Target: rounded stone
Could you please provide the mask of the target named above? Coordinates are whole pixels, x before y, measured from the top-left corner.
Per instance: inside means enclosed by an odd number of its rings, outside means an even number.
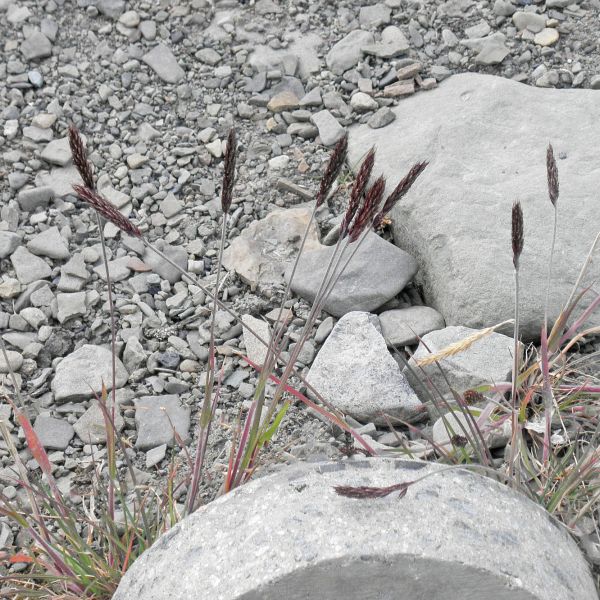
[[[255,481],[203,507],[164,535],[130,567],[122,580],[112,600],[276,600],[392,598],[399,600],[460,598],[464,600],[592,600],[597,598],[589,567],[571,536],[539,506],[502,484],[463,469],[444,470],[441,466],[422,462],[386,459],[373,459],[286,467],[278,474]],[[414,481],[401,499],[396,492],[377,499],[354,499],[337,495],[335,486],[386,486]]]

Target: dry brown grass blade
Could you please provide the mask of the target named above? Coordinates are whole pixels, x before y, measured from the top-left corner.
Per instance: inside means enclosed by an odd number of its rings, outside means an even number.
[[[494,332],[499,328],[505,325],[513,323],[513,319],[509,319],[496,325],[480,330],[460,341],[456,342],[437,352],[429,355],[421,359],[417,359],[416,362],[417,366],[427,366],[433,364],[438,361],[460,353],[466,350],[479,340],[489,335]]]

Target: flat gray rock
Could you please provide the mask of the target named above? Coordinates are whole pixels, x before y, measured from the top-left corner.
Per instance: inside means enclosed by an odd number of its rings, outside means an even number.
[[[393,108],[397,119],[385,128],[376,131],[367,126],[358,126],[350,132],[349,153],[351,163],[356,165],[369,147],[377,145],[375,172],[381,172],[393,183],[418,160],[427,159],[431,164],[392,213],[395,242],[417,259],[419,266],[418,282],[423,285],[426,303],[439,311],[449,325],[463,325],[475,328],[489,326],[514,317],[514,278],[511,244],[511,208],[515,198],[521,201],[524,213],[525,242],[521,260],[521,331],[525,339],[539,338],[543,317],[547,271],[553,226],[553,210],[547,195],[545,159],[548,142],[553,142],[558,162],[560,187],[558,235],[550,300],[550,317],[553,322],[569,295],[598,230],[598,213],[592,199],[600,186],[600,171],[592,167],[597,161],[596,139],[600,139],[600,107],[596,90],[551,90],[539,89],[489,75],[463,74],[446,79],[436,90],[403,100],[401,107]],[[600,277],[600,266],[593,262],[585,286]],[[587,323],[600,325],[599,311]],[[569,120],[556,117],[568,113]]]
[[[249,327],[261,337],[267,344],[270,340],[270,330],[268,325],[264,320],[253,317],[252,315],[247,314],[242,316],[243,330],[243,337],[245,348],[245,355],[256,364],[260,366],[264,365],[268,350],[268,347],[256,338],[257,337],[246,328]]]
[[[328,68],[336,75],[340,75],[357,64],[361,56],[361,47],[373,44],[374,40],[373,34],[369,32],[361,30],[354,30],[349,33],[332,47],[326,56],[326,63]]]
[[[69,444],[75,433],[72,425],[65,420],[43,415],[39,415],[35,420],[34,429],[43,447],[49,450],[65,450]]]
[[[170,48],[160,43],[142,57],[142,61],[152,68],[161,80],[167,83],[175,84],[184,79],[185,73],[178,63]]]
[[[61,324],[72,318],[85,315],[87,311],[86,300],[86,292],[80,291],[81,292],[67,293],[61,293],[57,294],[57,319]]]
[[[370,320],[375,317],[365,312],[351,312],[340,319],[318,353],[306,379],[332,405],[361,422],[385,425],[387,420],[380,413],[410,421],[420,418],[422,406],[416,395],[409,385],[400,368],[388,350],[384,339]]]
[[[68,140],[65,136],[64,138],[55,139],[48,143],[41,152],[41,158],[49,163],[63,167],[70,163],[71,159],[71,153]]]
[[[20,191],[18,195],[17,200],[21,209],[27,212],[33,212],[36,208],[41,206],[43,207],[47,205],[54,196],[54,190],[50,187],[37,187],[35,188],[30,188]]]
[[[591,570],[573,538],[543,508],[500,483],[465,470],[440,471],[440,465],[405,460],[375,459],[287,466],[277,474],[254,481],[206,505],[168,531],[126,571],[112,600],[306,600],[310,599],[479,600],[597,600]],[[390,486],[413,481],[426,474],[432,474],[409,487],[403,499],[396,493],[368,501],[337,496],[335,486]],[[201,586],[191,573],[203,573]]]
[[[240,277],[254,289],[258,287],[265,289],[273,285],[280,285],[283,281],[284,271],[297,252],[305,230],[309,223],[312,210],[309,206],[289,209],[272,211],[263,219],[251,223],[233,240],[223,255],[223,265],[226,269],[235,271]],[[305,246],[305,251],[314,250],[320,246],[316,227],[313,221]]]
[[[21,284],[28,284],[40,279],[45,279],[51,276],[52,270],[50,266],[41,258],[33,254],[21,245],[11,254],[10,259],[15,270],[17,278]]]
[[[346,130],[328,110],[322,110],[312,115],[311,120],[318,130],[322,143],[326,146],[333,146],[345,135]]]
[[[78,401],[94,397],[94,393],[101,394],[103,381],[108,390],[112,390],[112,379],[111,370],[112,358],[111,351],[104,347],[87,344],[65,357],[57,366],[52,384],[52,388],[56,402],[64,403],[71,401]],[[128,378],[128,373],[118,357],[116,363],[116,387],[119,388],[124,386]]]
[[[384,240],[377,234],[370,232],[351,259],[347,267],[333,288],[322,309],[335,316],[341,316],[351,311],[373,311],[398,294],[414,276],[417,271],[417,263],[410,255]],[[334,246],[323,246],[317,250],[302,253],[292,284],[292,291],[313,303],[334,251]],[[355,244],[351,244],[344,254],[343,265],[352,254]],[[287,278],[291,274],[288,267]]]
[[[510,381],[513,364],[513,338],[494,332],[473,343],[469,348],[458,353],[440,360],[435,364],[418,367],[415,362],[443,350],[452,344],[459,342],[474,334],[476,330],[460,326],[450,326],[424,335],[421,342],[409,362],[415,373],[406,367],[404,372],[412,387],[423,401],[430,400],[430,395],[423,389],[424,385],[431,390],[437,389],[448,398],[452,398],[448,383],[460,394],[467,390],[483,384],[496,384]],[[439,367],[444,371],[443,375]]]
[[[164,444],[172,445],[174,441],[174,430],[185,443],[189,438],[190,416],[190,408],[182,404],[177,395],[164,395],[160,396],[144,396],[134,400],[136,411],[135,418],[138,431],[138,437],[135,445],[139,450],[146,451]]]
[[[409,308],[395,309],[383,312],[379,316],[383,336],[390,345],[399,346],[416,344],[419,338],[432,331],[444,328],[445,324],[444,320],[441,314],[434,309],[424,306],[414,306]]]
[[[23,363],[23,358],[21,354],[15,351],[7,350],[8,364],[6,361],[4,355],[0,351],[0,373],[9,373],[11,370],[15,372],[20,370]]]
[[[73,184],[81,184],[83,183],[77,170],[74,165],[71,164],[65,167],[58,167],[51,170],[51,172],[45,172],[39,173],[36,177],[36,185],[50,190],[51,195],[62,198],[68,195],[74,195]]]

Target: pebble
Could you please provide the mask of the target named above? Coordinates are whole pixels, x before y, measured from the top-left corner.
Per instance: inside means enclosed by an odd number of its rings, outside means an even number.
[[[534,38],[534,42],[539,45],[544,47],[554,45],[559,39],[559,33],[556,29],[550,28],[543,28],[540,32],[536,34]]]
[[[388,125],[395,120],[396,116],[394,112],[388,107],[382,107],[373,114],[369,119],[367,123],[371,128],[376,129],[384,127]]]
[[[313,124],[317,127],[321,141],[326,146],[333,146],[344,136],[345,132],[344,128],[328,110],[322,110],[312,115],[311,119]]]
[[[179,82],[185,78],[185,73],[177,61],[173,53],[169,47],[160,43],[147,53],[142,56],[141,60],[149,66],[157,75],[160,79],[166,83],[174,84]]]

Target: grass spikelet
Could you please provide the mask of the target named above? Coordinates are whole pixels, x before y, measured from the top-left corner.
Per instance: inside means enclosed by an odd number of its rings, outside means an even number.
[[[115,225],[124,232],[135,237],[141,237],[143,232],[128,219],[122,215],[112,203],[94,190],[90,188],[75,184],[73,188],[79,197],[97,211],[103,217]]]
[[[223,180],[221,194],[221,204],[223,213],[228,214],[232,200],[232,195],[235,178],[235,168],[237,153],[237,144],[235,130],[232,128],[229,133],[227,140],[226,148],[224,158],[224,167]]]
[[[86,187],[92,190],[95,190],[95,185],[94,174],[92,165],[88,159],[84,143],[79,131],[75,126],[71,124],[68,130],[68,136],[70,148],[74,165],[78,171]]]
[[[416,364],[421,367],[431,365],[438,361],[460,353],[468,349],[476,342],[484,338],[503,326],[512,323],[512,318],[496,325],[480,330],[458,342],[451,344],[438,352],[429,355],[421,359],[416,360]]]
[[[316,200],[317,207],[321,206],[326,199],[332,186],[339,174],[345,162],[347,154],[348,136],[346,133],[337,143],[331,155],[320,183],[320,188]]]

